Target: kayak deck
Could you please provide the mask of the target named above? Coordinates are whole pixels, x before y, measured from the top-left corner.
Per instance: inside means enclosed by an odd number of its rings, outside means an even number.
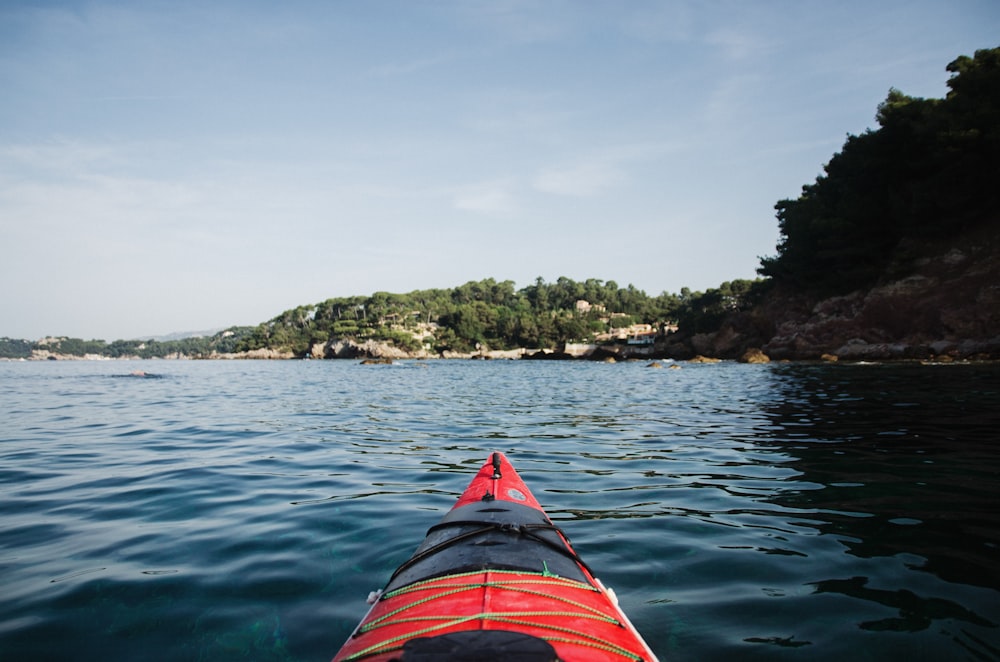
[[[653,654],[618,606],[614,594],[596,580],[559,529],[554,526],[504,455],[495,452],[473,479],[452,510],[432,529],[411,558],[395,572],[371,609],[333,660],[461,660],[509,659],[527,662],[559,660],[656,660]]]

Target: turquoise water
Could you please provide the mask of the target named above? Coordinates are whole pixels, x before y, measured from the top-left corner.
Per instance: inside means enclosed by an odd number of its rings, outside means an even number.
[[[489,362],[445,361],[364,367],[352,361],[244,362],[0,362],[0,660],[327,660],[365,612],[368,591],[378,588],[450,505],[491,450],[503,450],[597,574],[609,585],[662,660],[1000,659],[1000,366],[692,365],[657,370],[640,363]]]

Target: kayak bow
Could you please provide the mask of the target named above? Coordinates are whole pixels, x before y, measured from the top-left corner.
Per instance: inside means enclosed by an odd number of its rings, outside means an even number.
[[[395,571],[383,590],[373,596],[374,604],[333,660],[344,662],[356,660],[418,662],[434,660],[517,660],[524,662],[641,660],[655,662],[654,654],[619,607],[613,591],[604,587],[573,549],[566,537],[551,521],[506,457],[497,451],[484,464],[449,513],[431,529],[414,554]]]

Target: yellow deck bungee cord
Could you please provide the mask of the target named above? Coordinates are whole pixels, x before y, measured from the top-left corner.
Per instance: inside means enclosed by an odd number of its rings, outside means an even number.
[[[530,589],[526,585],[557,585],[576,590],[599,593],[596,587],[574,580],[566,579],[547,572],[537,573],[508,570],[488,570],[489,574],[536,575],[530,579],[505,579],[433,586],[442,582],[480,575],[484,571],[477,571],[441,576],[418,582],[386,593],[379,598],[383,601],[411,593],[441,589],[425,597],[397,608],[362,626],[358,635],[394,625],[424,621],[441,621],[436,624],[373,644],[352,655],[346,660],[357,660],[369,655],[399,650],[407,640],[460,624],[480,620],[552,630],[553,636],[541,636],[545,641],[584,646],[606,651],[634,660],[643,660],[642,656],[582,631],[550,624],[541,624],[520,619],[544,617],[584,618],[624,627],[620,621],[595,608],[568,598]],[[458,616],[450,615],[433,615],[410,617],[397,617],[409,609],[464,592],[490,588],[542,597],[571,606],[574,610],[483,612]]]

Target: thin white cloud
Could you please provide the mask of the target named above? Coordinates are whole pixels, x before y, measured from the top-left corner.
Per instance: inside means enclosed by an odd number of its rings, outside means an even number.
[[[547,2],[537,2],[533,0],[467,0],[456,5],[457,9],[474,24],[504,38],[523,43],[544,42],[562,38],[571,33],[579,21],[583,20],[585,13],[577,13],[575,5],[559,0]]]
[[[515,200],[512,189],[512,182],[503,179],[476,183],[456,191],[453,198],[454,209],[492,215],[509,213],[516,209]]]
[[[452,60],[453,56],[441,55],[429,57],[395,61],[382,63],[373,67],[369,70],[369,74],[375,77],[384,78],[389,78],[408,75],[436,67]]]
[[[91,213],[111,224],[122,215],[111,212],[140,208],[175,210],[180,207],[197,204],[199,196],[187,182],[172,181],[161,174],[154,179],[140,175],[142,166],[135,157],[136,151],[152,152],[157,148],[149,144],[141,147],[108,143],[76,141],[52,141],[44,143],[0,146],[0,181],[5,181],[3,201],[12,208],[55,224],[73,225],[72,217]]]
[[[721,79],[717,82],[708,99],[705,113],[707,118],[715,124],[728,124],[727,130],[739,130],[740,126],[749,127],[756,118],[746,118],[746,108],[755,106],[755,102],[764,88],[766,78],[756,73],[748,74],[734,74]]]
[[[649,42],[685,42],[691,40],[696,31],[695,10],[685,2],[674,1],[666,3],[655,3],[654,5],[638,4],[623,5],[626,9],[638,7],[631,12],[626,13],[620,22],[621,29],[629,36]]]
[[[593,197],[627,184],[631,180],[630,169],[643,162],[654,161],[676,151],[680,146],[664,142],[634,143],[611,146],[572,161],[546,166],[539,169],[532,180],[533,187],[540,192],[556,195],[576,197]]]
[[[767,41],[748,29],[739,29],[728,27],[709,32],[706,39],[707,43],[716,48],[729,59],[735,61],[742,61],[750,59],[767,51],[770,47]]]
[[[533,181],[534,187],[541,192],[557,195],[577,197],[588,197],[597,195],[624,182],[627,178],[623,170],[613,163],[595,160],[544,168],[538,172]]]
[[[33,143],[11,144],[0,146],[0,161],[5,165],[0,165],[0,177],[5,172],[23,174],[27,171],[45,176],[77,176],[89,171],[96,166],[103,167],[122,161],[120,153],[112,145],[75,140],[53,140],[45,142]]]

